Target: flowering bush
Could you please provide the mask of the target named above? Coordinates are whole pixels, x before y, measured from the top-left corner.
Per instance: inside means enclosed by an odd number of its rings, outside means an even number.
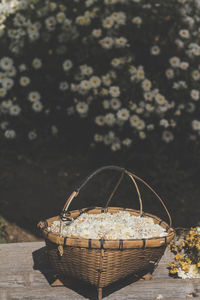
[[[174,262],[170,263],[170,274],[176,275],[184,279],[189,278],[200,278],[200,227],[194,227],[196,228],[191,228],[189,232],[181,242],[176,244],[171,244],[171,249],[175,254],[175,264]]]
[[[88,119],[93,129],[94,143],[102,143],[114,151],[129,146],[138,139],[159,139],[166,143],[181,139],[198,141],[200,133],[200,66],[199,62],[200,52],[200,42],[200,0],[178,0],[157,2],[144,0],[78,0],[70,1],[58,0],[58,2],[33,0],[2,0],[0,6],[0,37],[2,46],[0,52],[0,90],[1,136],[10,139],[27,137],[31,140],[43,135],[62,135],[71,130],[69,121],[72,117],[78,120]]]

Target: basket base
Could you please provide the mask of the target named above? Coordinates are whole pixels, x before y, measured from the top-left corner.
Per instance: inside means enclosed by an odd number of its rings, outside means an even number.
[[[58,278],[56,279],[51,283],[51,287],[63,287],[66,285]],[[98,300],[102,300],[102,288],[97,288],[98,296]]]

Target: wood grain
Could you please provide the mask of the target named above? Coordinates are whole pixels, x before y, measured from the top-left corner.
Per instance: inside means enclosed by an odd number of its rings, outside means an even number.
[[[4,244],[0,244],[0,300],[63,300],[70,299],[74,300],[85,299],[97,299],[97,295],[95,287],[86,284],[74,279],[66,279],[65,287],[51,287],[50,284],[54,279],[54,273],[49,264],[46,253],[45,242],[28,242],[30,243]],[[174,279],[168,276],[168,262],[172,259],[172,255],[167,248],[156,270],[154,271],[152,280],[140,280],[136,281],[132,278],[128,278],[103,289],[103,299],[116,300],[121,299],[136,300],[152,300],[162,296],[162,299],[172,300],[189,299],[193,298],[200,300],[200,280],[188,280]]]

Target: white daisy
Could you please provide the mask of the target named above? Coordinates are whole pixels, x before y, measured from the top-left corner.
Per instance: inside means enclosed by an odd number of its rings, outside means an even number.
[[[13,66],[7,71],[6,72],[7,76],[12,77],[14,77],[16,75],[17,71],[15,67]]]
[[[137,115],[132,115],[129,120],[130,122],[131,127],[137,127],[138,123],[139,123],[140,119]]]
[[[43,104],[38,100],[39,101],[34,101],[32,105],[32,109],[36,112],[38,112],[42,111],[43,107]]]
[[[141,80],[145,78],[145,76],[144,71],[142,66],[140,66],[137,70],[136,78],[139,80]]]
[[[101,79],[97,76],[92,76],[89,80],[90,83],[93,88],[97,88],[100,87],[101,83]]]
[[[95,134],[94,137],[94,141],[97,142],[102,142],[103,140],[103,136],[99,134]]]
[[[119,110],[118,109],[117,115],[118,119],[123,121],[127,121],[129,119],[130,113],[128,109],[124,108],[123,108]]]
[[[82,80],[80,83],[80,88],[83,90],[89,90],[91,88],[91,84],[89,80]]]
[[[150,80],[146,79],[144,80],[143,80],[141,85],[144,91],[149,91],[151,89],[152,85]]]
[[[77,24],[83,26],[89,25],[91,21],[90,20],[90,19],[85,16],[77,16],[75,21],[76,23]]]
[[[142,107],[137,107],[135,111],[136,111],[137,114],[143,114],[144,110],[144,108]]]
[[[32,66],[36,69],[40,69],[42,66],[42,60],[38,58],[34,58],[32,62]]]
[[[164,131],[162,135],[162,139],[167,143],[169,143],[173,141],[174,137],[173,133],[169,131],[165,130],[167,131]]]
[[[4,88],[0,88],[0,96],[1,98],[5,96],[7,93],[6,89]]]
[[[6,130],[9,124],[7,121],[4,121],[0,123],[0,127],[2,130]]]
[[[145,139],[146,137],[146,133],[144,131],[140,131],[139,133],[139,137],[142,139]]]
[[[24,64],[20,64],[19,67],[18,67],[20,72],[22,72],[27,70],[27,66]]]
[[[185,39],[189,39],[190,38],[190,34],[188,30],[187,29],[183,29],[179,31],[179,35],[183,38]]]
[[[174,126],[175,128],[177,124],[175,120],[171,119],[170,122],[170,126],[174,128]]]
[[[9,90],[13,87],[14,83],[13,79],[9,78],[5,78],[2,82],[2,87],[6,89],[7,90]]]
[[[42,25],[40,23],[36,23],[32,24],[34,23],[29,23],[29,27],[28,25],[27,30],[28,34],[33,33],[37,33],[39,29],[39,27]]]
[[[106,146],[110,145],[113,141],[113,137],[108,134],[107,134],[103,137],[103,141]]]
[[[128,40],[124,37],[118,37],[120,38],[115,38],[115,43],[116,47],[124,47],[128,46]]]
[[[39,92],[35,91],[31,92],[28,94],[28,100],[31,102],[39,101],[41,98],[41,96]]]
[[[0,59],[0,67],[5,71],[7,71],[11,69],[13,65],[13,59],[9,57],[4,57]]]
[[[0,83],[2,83],[4,79],[8,78],[7,77],[6,71],[5,73],[1,72],[0,73]]]
[[[183,41],[179,39],[175,39],[175,44],[176,44],[178,48],[182,49],[184,46],[184,42]]]
[[[147,126],[147,130],[150,131],[151,131],[155,128],[154,124],[148,124]]]
[[[160,126],[164,126],[162,127],[167,128],[169,127],[169,123],[168,120],[164,119],[161,119],[160,122]]]
[[[118,142],[114,142],[113,144],[112,142],[111,149],[113,151],[117,151],[121,149],[121,144]]]
[[[121,107],[121,101],[120,100],[116,98],[112,98],[110,102],[111,106],[112,109],[117,110]]]
[[[37,133],[33,130],[29,132],[28,135],[29,140],[35,140],[37,137]]]
[[[10,115],[14,116],[18,116],[20,114],[21,110],[22,109],[18,106],[20,105],[12,105],[9,110]]]
[[[135,16],[137,17],[132,18],[132,23],[139,26],[142,24],[142,18],[138,16]]]
[[[137,68],[133,65],[132,64],[129,68],[130,75],[131,74],[135,74],[137,72]]]
[[[111,49],[113,47],[114,41],[111,37],[106,37],[102,39],[99,41],[99,42],[102,47],[106,49]]]
[[[150,52],[152,55],[159,55],[161,51],[159,46],[155,45],[151,47]]]
[[[192,90],[191,90],[190,94],[192,99],[196,101],[199,100],[200,95],[199,90],[194,89]]]
[[[66,17],[65,13],[63,12],[58,12],[56,15],[56,19],[58,23],[63,23]]]
[[[49,16],[51,17],[48,17],[45,21],[46,28],[50,31],[54,30],[56,25],[56,18],[53,16]]]
[[[144,130],[145,126],[146,126],[144,121],[140,119],[137,124],[136,127],[138,130]]]
[[[68,71],[72,68],[73,64],[71,60],[68,59],[63,62],[63,67],[64,71]]]
[[[28,38],[32,41],[36,41],[35,40],[39,39],[40,35],[38,31],[34,32],[30,32],[28,36],[30,37]]]
[[[119,25],[125,25],[126,21],[126,14],[123,12],[113,12],[111,16],[112,19]]]
[[[76,108],[77,112],[81,115],[84,115],[88,112],[89,108],[87,103],[83,102],[79,102],[76,104]]]
[[[179,67],[181,62],[179,57],[173,56],[175,57],[171,57],[169,60],[170,65],[175,68]]]
[[[129,147],[132,143],[132,140],[129,138],[124,138],[126,139],[122,140],[122,144],[125,146]]]
[[[111,60],[111,64],[113,67],[117,67],[121,65],[120,59],[118,58],[114,58]]]
[[[189,66],[189,63],[188,62],[184,62],[184,61],[180,63],[180,68],[183,70],[187,70]]]
[[[192,70],[192,78],[196,81],[200,79],[200,72],[198,70],[194,70],[193,72]]]
[[[65,90],[69,89],[69,84],[65,81],[61,82],[60,81],[59,88],[61,91],[65,91]]]
[[[110,75],[103,75],[102,77],[102,81],[105,86],[110,86],[112,82],[111,79]]]
[[[110,102],[107,100],[103,100],[102,105],[104,109],[109,109],[110,107]]]
[[[144,99],[148,101],[152,101],[153,97],[153,93],[148,91],[149,92],[145,92],[144,95]]]
[[[110,17],[106,17],[108,18],[103,19],[102,24],[103,27],[107,29],[111,29],[109,28],[113,27],[114,23],[114,20]]]
[[[98,116],[96,116],[95,119],[95,123],[99,126],[104,126],[105,122],[105,120],[104,116],[100,115]]]
[[[92,36],[96,38],[99,38],[102,34],[102,30],[100,29],[93,29],[92,32]]]
[[[109,92],[112,97],[116,97],[120,96],[120,88],[117,86],[112,86],[109,88]]]
[[[104,119],[106,124],[109,126],[113,126],[114,125],[116,121],[115,116],[113,113],[110,113],[106,114]]]
[[[150,112],[154,111],[155,107],[150,103],[147,103],[145,106],[146,110],[149,112]]]
[[[4,136],[9,139],[12,139],[16,137],[16,133],[15,130],[9,129],[5,131]]]
[[[129,101],[129,106],[130,110],[134,111],[137,107],[137,104],[132,101]]]
[[[81,74],[83,75],[87,75],[88,76],[92,74],[93,72],[93,68],[85,64],[80,66]]]
[[[1,106],[6,109],[8,109],[12,106],[12,102],[9,98],[9,100],[6,100],[2,101]]]
[[[158,93],[155,97],[155,101],[160,105],[164,105],[166,102],[166,100],[164,96]]]

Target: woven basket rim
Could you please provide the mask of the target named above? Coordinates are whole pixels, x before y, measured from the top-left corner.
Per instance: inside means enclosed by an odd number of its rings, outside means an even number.
[[[109,248],[114,249],[135,248],[158,247],[162,246],[169,243],[175,236],[175,232],[173,228],[168,225],[165,221],[155,215],[148,213],[143,213],[143,217],[150,217],[154,219],[156,223],[163,227],[169,233],[163,237],[158,237],[139,239],[94,239],[78,237],[64,237],[56,233],[51,232],[47,229],[54,220],[60,220],[60,216],[55,216],[39,222],[38,226],[42,233],[45,239],[50,241],[59,245],[63,245],[76,247],[91,248]],[[70,217],[74,216],[78,217],[80,215],[85,212],[95,213],[110,212],[116,212],[121,210],[126,211],[132,212],[133,215],[139,215],[141,211],[131,208],[115,207],[111,207],[106,208],[100,207],[88,207],[68,212],[67,216]]]

